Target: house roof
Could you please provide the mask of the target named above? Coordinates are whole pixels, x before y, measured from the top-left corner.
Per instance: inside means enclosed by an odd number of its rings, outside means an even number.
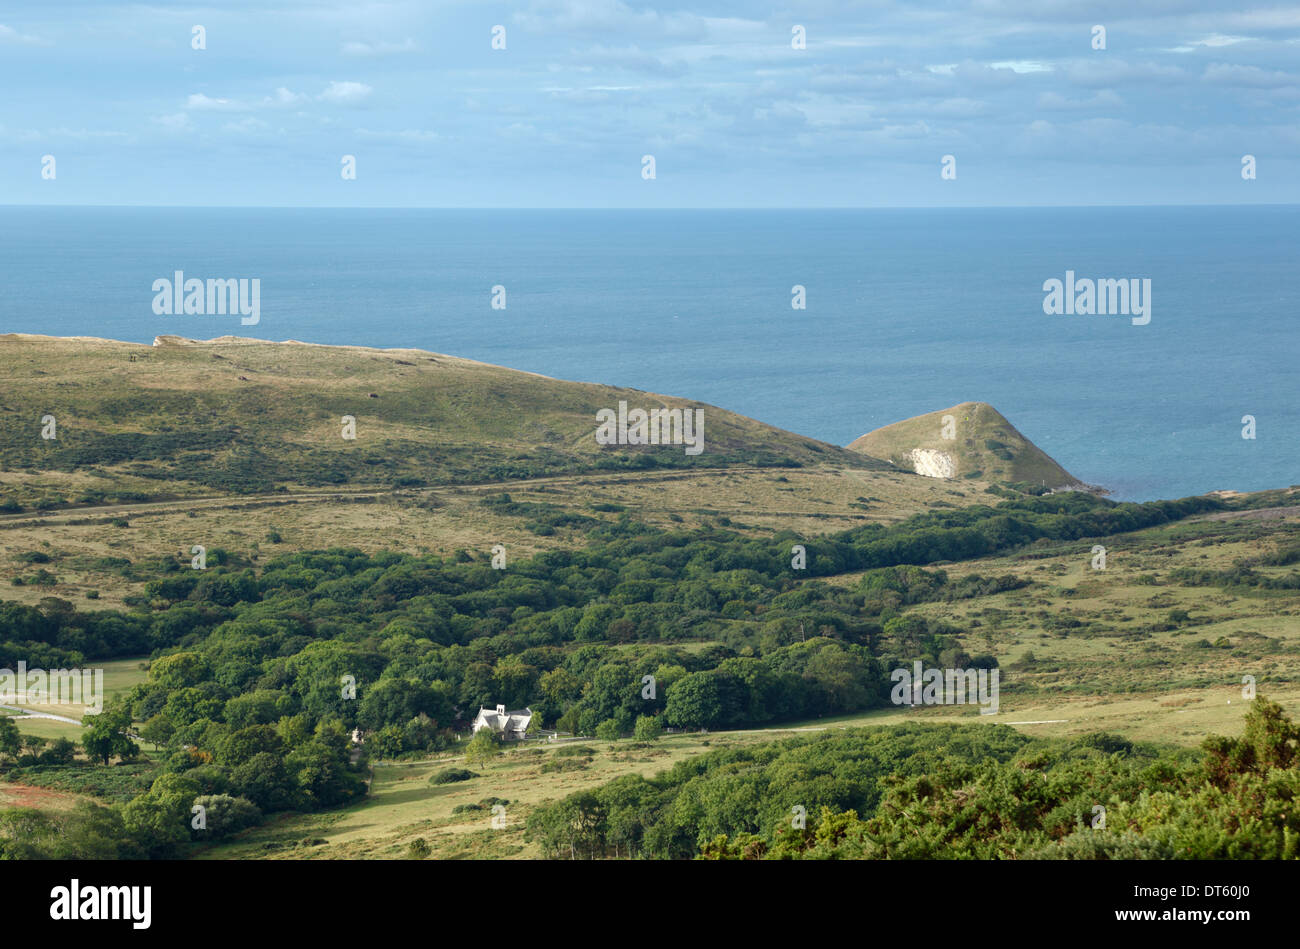
[[[532,716],[531,708],[517,711],[507,711],[503,717],[494,709],[480,708],[475,721],[481,721],[495,728],[517,730],[526,728],[530,721]]]

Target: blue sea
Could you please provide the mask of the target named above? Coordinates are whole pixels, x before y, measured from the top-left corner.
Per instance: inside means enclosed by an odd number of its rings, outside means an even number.
[[[621,385],[702,400],[808,436],[843,444],[881,425],[969,400],[987,401],[1074,475],[1127,500],[1179,497],[1218,489],[1257,490],[1300,482],[1300,405],[1295,384],[1300,341],[1300,206],[1242,207],[745,211],[521,211],[280,209],[0,208],[0,332],[87,335],[145,342],[162,333],[204,338],[230,334],[270,339],[428,349],[563,378]],[[179,270],[188,277],[261,279],[261,323],[242,327],[238,316],[156,316],[152,283]],[[1127,316],[1046,315],[1043,283],[1071,270],[1080,278],[1150,278],[1151,323],[1136,327]],[[494,285],[506,287],[506,310],[489,306]],[[1241,438],[1244,415],[1256,417],[1257,439]],[[794,285],[806,287],[806,310],[791,308]]]

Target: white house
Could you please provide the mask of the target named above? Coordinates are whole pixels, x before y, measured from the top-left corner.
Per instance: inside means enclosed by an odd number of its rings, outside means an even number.
[[[531,709],[527,708],[521,711],[507,711],[504,705],[497,705],[494,711],[480,707],[472,726],[472,731],[476,733],[483,728],[490,728],[507,740],[522,739],[527,730],[532,717]]]

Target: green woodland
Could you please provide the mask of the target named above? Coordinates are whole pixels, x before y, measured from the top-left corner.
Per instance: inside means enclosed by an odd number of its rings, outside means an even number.
[[[0,857],[177,857],[284,812],[336,809],[366,795],[367,756],[419,755],[447,749],[481,704],[533,708],[533,727],[650,743],[661,730],[760,726],[889,705],[889,669],[916,661],[948,667],[993,668],[995,657],[965,653],[958,628],[910,610],[921,603],[976,597],[1025,585],[1018,577],[952,576],[935,564],[1127,533],[1229,508],[1232,502],[1208,497],[1130,505],[1068,493],[923,514],[894,525],[872,525],[813,540],[786,533],[759,540],[717,528],[669,531],[623,516],[591,526],[584,549],[549,551],[495,570],[486,551],[444,557],[338,549],[287,554],[256,565],[235,551],[210,550],[205,571],[176,558],[119,567],[150,579],[126,610],[86,611],[51,595],[36,606],[0,603],[0,667],[64,668],[116,658],[150,656],[147,678],[89,720],[79,758],[71,742],[23,741],[11,719],[0,719],[0,768],[11,781],[89,794],[100,800],[61,814],[18,808],[0,812]],[[529,832],[554,857],[958,857],[1296,856],[1297,729],[1261,698],[1241,740],[1211,739],[1200,754],[1139,747],[1114,736],[1034,741],[1004,726],[908,726],[710,752],[651,780],[634,775],[540,808],[529,819]],[[1181,576],[1182,584],[1250,585],[1253,566],[1241,563],[1230,572]],[[522,517],[548,517],[501,494],[484,502]],[[1107,808],[1108,830],[1090,827],[1094,804]],[[791,566],[796,544],[807,546],[806,570]],[[206,811],[206,829],[190,829],[194,804]],[[804,829],[789,824],[794,806],[807,810]],[[359,752],[349,740],[354,727],[368,735]]]
[[[653,780],[631,775],[546,806],[529,815],[528,831],[553,859],[587,859],[611,856],[722,859],[1275,859],[1300,857],[1300,755],[1296,752],[1300,731],[1277,705],[1260,696],[1252,704],[1241,739],[1208,738],[1200,753],[1138,746],[1119,736],[1097,733],[1070,740],[1034,740],[1006,726],[905,725],[714,752],[681,763]]]

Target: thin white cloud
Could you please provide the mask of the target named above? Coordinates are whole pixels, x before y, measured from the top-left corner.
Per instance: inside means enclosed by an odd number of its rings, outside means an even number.
[[[326,89],[318,98],[322,101],[338,104],[353,105],[367,98],[373,91],[371,87],[363,83],[350,81],[332,81]]]
[[[1235,85],[1255,87],[1273,87],[1288,86],[1300,84],[1300,76],[1280,71],[1270,71],[1254,66],[1218,63],[1208,65],[1202,75],[1205,80],[1225,85]]]
[[[366,99],[374,90],[364,83],[347,81],[333,81],[318,95],[296,93],[284,87],[278,87],[272,95],[265,96],[259,100],[244,100],[221,97],[211,97],[202,93],[191,94],[186,100],[186,109],[190,111],[241,112],[263,109],[300,107],[315,101],[338,105],[354,105]]]
[[[1220,47],[1234,45],[1238,43],[1251,41],[1251,37],[1231,36],[1215,34],[1198,41],[1193,41],[1191,45],[1197,45],[1215,48]]]
[[[264,104],[272,106],[290,107],[307,103],[311,100],[311,96],[292,92],[284,87],[278,87],[273,96],[265,98]]]
[[[36,36],[23,34],[6,25],[0,24],[0,43],[7,43],[29,45],[50,45]]]
[[[1052,65],[1039,61],[1025,60],[993,62],[989,64],[991,68],[1009,70],[1018,74],[1049,72],[1053,69]]]
[[[247,107],[240,104],[234,100],[223,98],[213,98],[201,93],[197,93],[188,96],[185,108],[196,111],[238,111]]]
[[[345,55],[360,57],[377,57],[418,52],[418,46],[412,38],[408,37],[400,43],[395,43],[382,41],[378,42],[348,41],[343,43],[341,52]]]
[[[1183,45],[1163,49],[1164,52],[1187,53],[1195,52],[1205,49],[1215,49],[1235,45],[1240,43],[1254,41],[1253,37],[1234,36],[1219,34],[1213,34],[1199,40],[1193,40]]]

